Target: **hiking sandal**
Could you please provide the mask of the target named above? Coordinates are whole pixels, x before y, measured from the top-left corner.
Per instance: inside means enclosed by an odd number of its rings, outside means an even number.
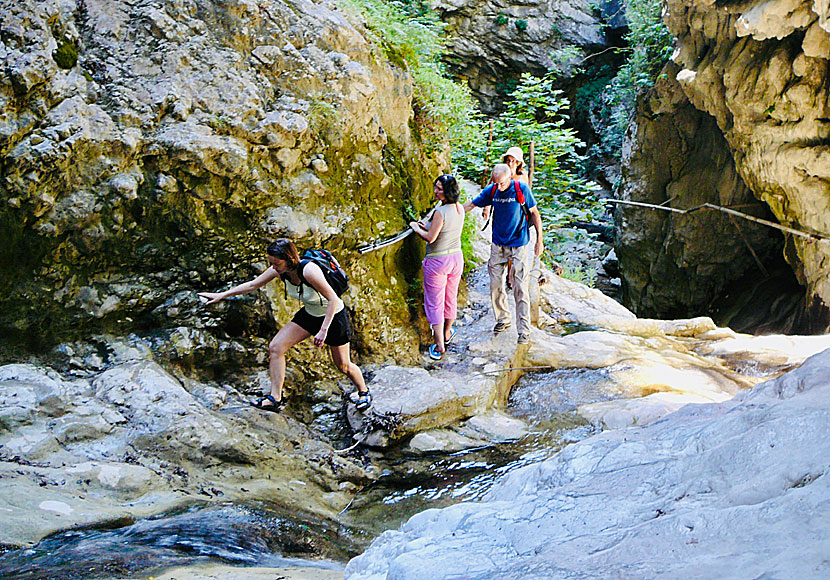
[[[370,407],[372,402],[372,394],[368,391],[362,393],[358,392],[358,396],[356,401],[355,406],[358,411],[364,411]]]
[[[278,401],[271,395],[269,394],[251,403],[252,406],[258,409],[271,412],[278,413],[286,406],[286,402],[283,398]],[[265,401],[269,401],[271,404],[266,405]]]
[[[443,354],[437,348],[437,344],[432,344],[428,349],[428,353],[430,358],[437,361],[442,359]]]
[[[457,329],[453,327],[451,330],[450,336],[445,341],[445,345],[447,345],[451,343],[457,334]]]

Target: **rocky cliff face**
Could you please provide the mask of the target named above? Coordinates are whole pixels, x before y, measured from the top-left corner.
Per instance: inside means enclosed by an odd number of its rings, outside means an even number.
[[[728,322],[737,329],[791,330],[804,322],[799,317],[802,293],[782,259],[784,240],[782,233],[769,227],[710,210],[681,214],[621,204],[616,211],[618,234],[616,242],[624,288],[624,301],[642,316],[685,316],[711,312],[719,307],[725,310],[722,297],[730,292],[730,286],[743,286],[736,294],[755,297],[752,316],[738,313]],[[736,208],[745,214],[776,221],[766,205],[757,200],[738,174],[729,147],[712,116],[695,108],[689,101],[675,78],[680,69],[670,62],[651,92],[640,100],[637,115],[626,138],[623,154],[623,175],[620,198],[624,200],[682,209],[694,208],[706,203]],[[767,307],[769,302],[781,299],[783,280],[791,280],[795,289],[786,309],[778,313]],[[756,286],[776,288],[775,296],[760,301],[751,289]]]
[[[508,94],[521,74],[527,72],[540,75],[562,66],[558,52],[565,47],[576,47],[590,50],[605,46],[606,42],[601,32],[601,13],[585,0],[528,0],[517,2],[506,0],[494,0],[483,3],[469,0],[439,0],[431,4],[439,11],[453,38],[449,49],[453,71],[467,82],[485,110],[494,110],[502,99]]]
[[[414,340],[404,299],[408,289],[404,277],[418,266],[396,262],[395,254],[377,254],[358,260],[353,250],[359,243],[403,228],[401,205],[408,199],[421,208],[431,196],[430,180],[442,161],[429,159],[411,130],[411,78],[363,37],[356,17],[349,18],[333,2],[149,0],[52,0],[44,2],[3,2],[0,6],[0,54],[5,66],[0,82],[0,221],[2,225],[0,333],[38,346],[40,342],[101,331],[175,331],[213,355],[227,345],[207,337],[215,332],[232,337],[273,332],[248,305],[269,311],[265,298],[253,298],[223,307],[215,317],[199,312],[194,290],[221,288],[246,279],[264,267],[264,243],[277,236],[292,236],[301,247],[323,245],[335,251],[352,275],[353,287],[349,299],[365,347],[383,351],[389,343],[403,357]],[[272,306],[280,317],[295,307],[279,298]]]
[[[672,72],[692,105],[712,116],[730,151],[738,175],[755,197],[765,203],[780,223],[805,232],[830,233],[830,152],[828,148],[830,107],[827,88],[830,39],[826,3],[796,1],[751,2],[715,6],[708,1],[680,2],[668,1],[667,24],[679,43],[673,60],[680,70]],[[830,247],[827,242],[786,233],[783,254],[806,292],[806,310],[804,331],[823,332],[830,328]],[[720,166],[712,163],[697,174],[712,176]],[[723,247],[711,244],[710,256],[719,256]],[[769,238],[780,236],[770,229]]]

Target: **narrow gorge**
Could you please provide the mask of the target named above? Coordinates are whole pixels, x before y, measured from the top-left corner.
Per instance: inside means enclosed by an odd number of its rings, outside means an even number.
[[[827,1],[655,2],[405,0],[0,0],[0,481],[0,577],[46,580],[209,579],[373,580],[547,578],[824,578],[829,574],[828,391],[830,387],[830,24]],[[565,104],[554,116],[540,105],[521,121],[528,131],[564,131],[557,159],[535,158],[547,252],[533,268],[533,327],[527,344],[518,344],[516,328],[494,335],[487,271],[491,231],[478,211],[467,214],[457,336],[440,361],[430,360],[421,275],[424,244],[415,235],[368,252],[366,244],[389,239],[432,207],[434,178],[455,172],[471,200],[503,151],[484,143],[521,133],[503,118],[515,100],[551,97]],[[225,290],[267,270],[266,245],[278,236],[335,253],[351,279],[344,301],[354,326],[352,352],[375,398],[369,411],[356,410],[349,382],[309,340],[289,351],[284,412],[267,414],[249,404],[269,388],[269,342],[298,308],[278,280],[255,292],[206,306],[196,292]],[[670,59],[632,91],[630,119],[616,92],[634,50],[633,19],[647,3],[670,42]],[[521,94],[525,72],[542,81]]]

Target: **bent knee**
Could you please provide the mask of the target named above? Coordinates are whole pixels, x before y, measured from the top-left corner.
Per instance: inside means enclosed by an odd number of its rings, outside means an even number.
[[[271,356],[284,356],[288,349],[286,345],[280,342],[276,341],[271,341],[269,344],[269,352]]]
[[[341,373],[348,374],[350,367],[351,366],[349,362],[339,362],[334,365]]]

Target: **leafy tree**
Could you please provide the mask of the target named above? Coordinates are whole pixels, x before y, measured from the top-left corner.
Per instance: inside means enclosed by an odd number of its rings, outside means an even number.
[[[569,103],[560,90],[553,88],[555,76],[551,74],[541,78],[524,74],[502,113],[493,119],[493,143],[488,147],[489,122],[478,119],[475,123],[476,140],[469,143],[467,149],[453,149],[453,160],[459,173],[470,179],[484,184],[489,180],[492,166],[500,161],[499,157],[509,146],[521,146],[525,154],[525,163],[529,162],[528,152],[530,142],[534,142],[535,158],[532,188],[540,210],[546,230],[546,246],[556,247],[558,239],[555,228],[576,220],[592,221],[603,214],[603,207],[596,197],[597,186],[578,176],[577,172],[582,159],[577,149],[585,147],[572,128],[566,126]]]
[[[476,140],[467,144],[467,149],[453,149],[453,158],[457,171],[469,179],[480,182],[487,182],[493,165],[501,160],[497,158],[510,146],[521,146],[526,155],[525,162],[529,162],[528,155],[530,141],[535,145],[535,164],[532,183],[535,197],[560,205],[559,199],[582,198],[588,195],[595,189],[594,185],[579,177],[577,171],[581,158],[577,148],[585,147],[572,128],[565,126],[569,104],[562,91],[553,88],[554,79],[552,75],[539,78],[525,73],[503,112],[493,119],[493,142],[488,148],[489,123],[481,119],[475,121]]]
[[[467,85],[451,79],[445,69],[442,58],[446,52],[445,27],[434,10],[421,0],[405,0],[389,2],[384,0],[341,0],[341,4],[353,13],[359,14],[364,18],[369,31],[376,35],[375,43],[383,48],[386,57],[409,71],[413,79],[414,88],[413,103],[415,111],[415,125],[428,149],[442,149],[447,146],[461,146],[474,137],[470,134],[471,125],[480,113]]]
[[[603,95],[609,124],[603,136],[606,147],[618,158],[624,133],[635,111],[637,96],[654,85],[661,70],[670,57],[674,46],[674,39],[662,19],[662,0],[626,0],[625,5],[626,18],[629,24],[629,31],[625,38],[628,47],[624,49],[627,54],[627,59]]]

